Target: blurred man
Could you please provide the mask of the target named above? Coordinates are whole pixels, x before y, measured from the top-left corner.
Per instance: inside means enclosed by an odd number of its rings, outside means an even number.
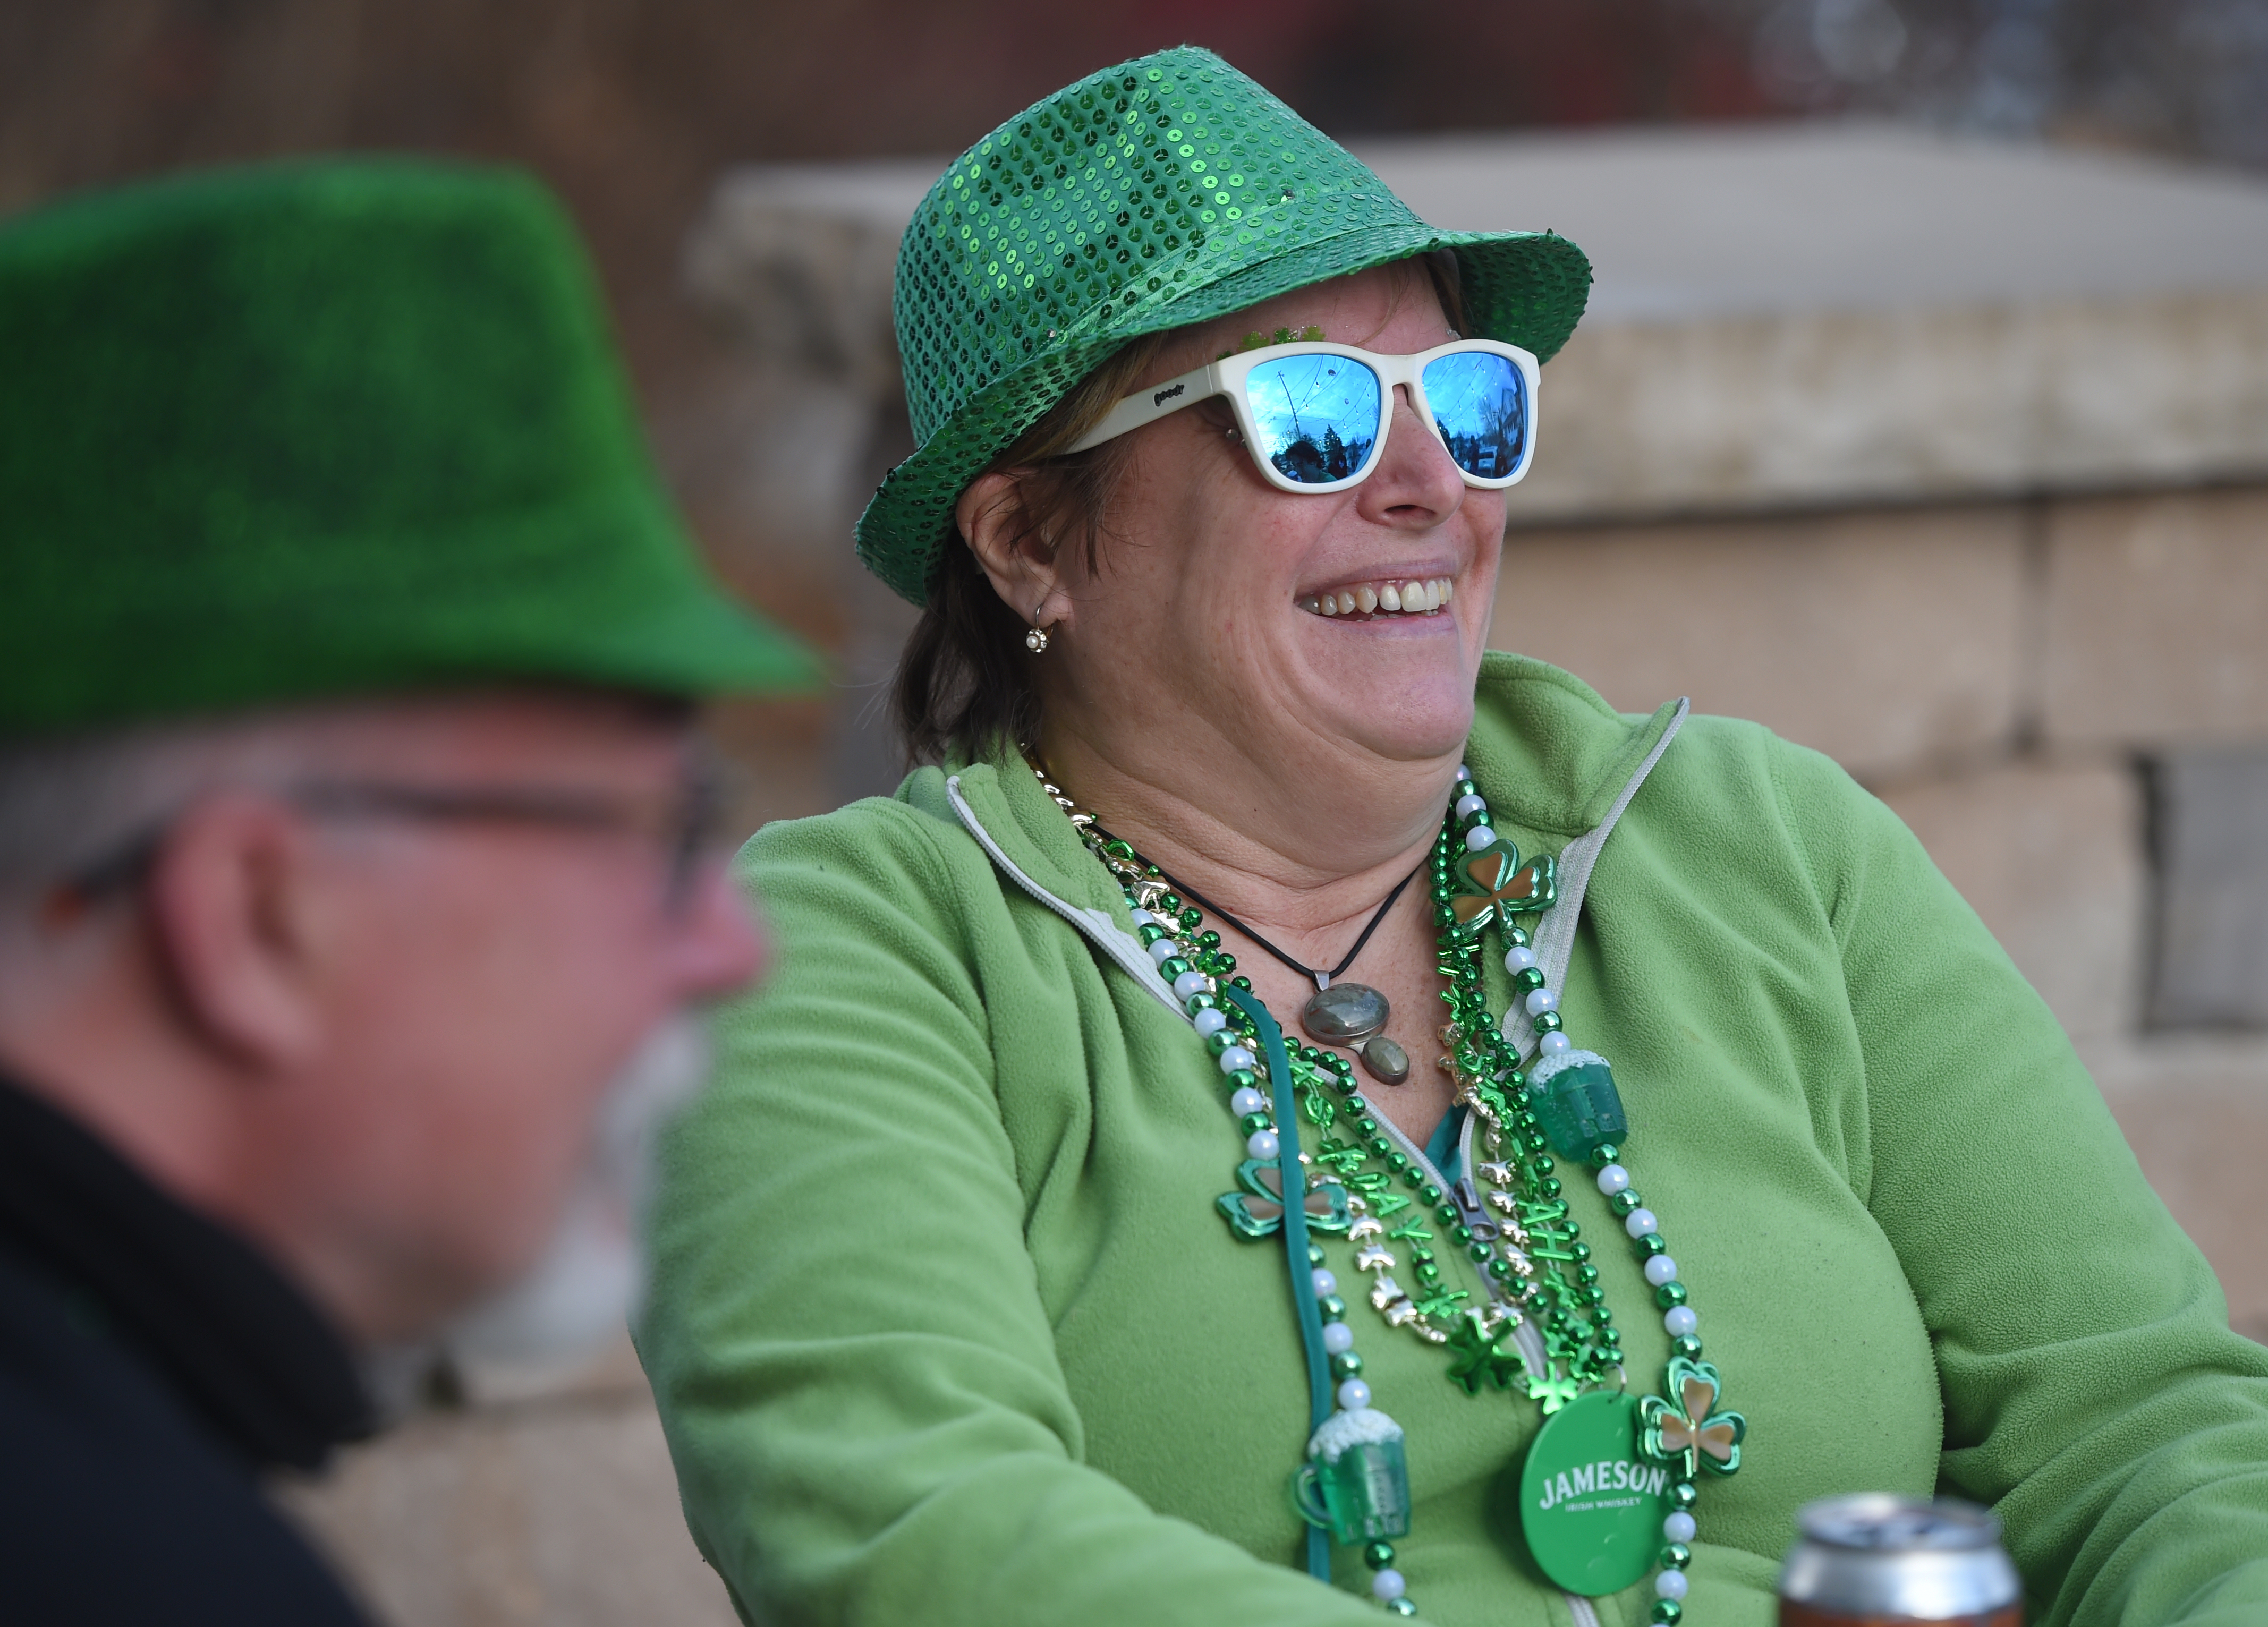
[[[401,163],[325,163],[220,173],[70,202],[0,226],[0,1616],[11,1622],[351,1623],[356,1608],[256,1494],[261,1468],[311,1465],[370,1424],[355,1351],[414,1339],[500,1292],[548,1255],[600,1149],[594,1124],[631,1123],[683,1056],[683,1013],[753,975],[761,949],[711,843],[711,795],[689,732],[697,696],[806,682],[806,654],[720,599],[700,571],[642,452],[586,269],[554,203],[517,176]]]

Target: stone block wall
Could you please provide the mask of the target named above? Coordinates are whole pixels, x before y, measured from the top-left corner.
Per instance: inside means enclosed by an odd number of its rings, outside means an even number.
[[[1896,776],[2001,754],[2016,732],[2022,665],[2016,636],[2025,597],[2027,516],[2011,507],[1971,508],[1568,529],[1516,527],[1507,541],[1491,643],[1566,666],[1624,710],[1649,710],[1660,700],[1688,694],[1698,710],[1761,720],[1786,736],[1824,752],[1862,777]]]
[[[2075,750],[2144,749],[2171,743],[2254,741],[2268,739],[2268,488],[2242,489],[2061,504],[2049,509],[2048,547],[2041,594],[2040,708],[2042,726],[2053,744]]]

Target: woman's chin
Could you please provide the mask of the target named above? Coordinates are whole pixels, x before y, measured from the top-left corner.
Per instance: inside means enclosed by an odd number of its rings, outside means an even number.
[[[1476,670],[1455,619],[1446,611],[1425,616],[1325,619],[1301,612],[1300,661],[1313,703],[1310,716],[1336,720],[1346,737],[1390,758],[1418,762],[1462,749],[1472,719]]]
[[[1355,670],[1322,674],[1310,713],[1324,729],[1374,755],[1392,761],[1428,762],[1461,751],[1469,734],[1474,712],[1473,679],[1460,669],[1448,672],[1396,673],[1375,678]]]

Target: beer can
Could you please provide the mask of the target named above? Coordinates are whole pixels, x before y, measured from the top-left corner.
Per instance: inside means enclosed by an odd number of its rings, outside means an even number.
[[[1788,1556],[1780,1578],[1779,1627],[2022,1627],[2021,1579],[1999,1542],[1999,1522],[1984,1509],[1951,1499],[1926,1500],[1879,1493],[1826,1498],[1803,1506],[1797,1518],[1800,1537]]]

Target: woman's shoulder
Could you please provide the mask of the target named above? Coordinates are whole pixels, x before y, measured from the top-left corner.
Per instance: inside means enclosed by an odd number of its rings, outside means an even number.
[[[1580,835],[1597,826],[1641,782],[1646,794],[1628,799],[1626,817],[1675,824],[1700,848],[1719,839],[1746,843],[1765,824],[1777,825],[1812,856],[1887,835],[1896,818],[1836,762],[1752,720],[1691,711],[1683,697],[1668,697],[1651,713],[1623,713],[1572,673],[1530,657],[1492,652],[1484,661],[1477,694],[1472,756],[1494,803],[1508,791],[1516,813],[1538,828]]]
[[[1511,730],[1558,747],[1562,756],[1621,751],[1655,736],[1675,718],[1681,737],[1712,756],[1728,760],[1746,759],[1759,769],[1772,757],[1793,753],[1829,761],[1779,736],[1762,724],[1741,718],[1686,711],[1684,696],[1665,696],[1651,712],[1623,712],[1576,674],[1531,656],[1491,650],[1484,653],[1476,691],[1476,729]]]
[[[917,887],[923,892],[951,894],[967,881],[966,872],[990,870],[984,855],[954,817],[942,770],[931,766],[911,772],[893,796],[864,798],[821,814],[770,821],[747,839],[735,860],[735,872],[769,897],[785,890],[816,886],[824,890],[850,887]]]

